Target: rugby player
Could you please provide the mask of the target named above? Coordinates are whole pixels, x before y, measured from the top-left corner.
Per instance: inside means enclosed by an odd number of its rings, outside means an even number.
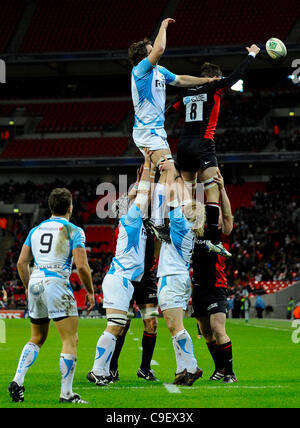
[[[152,269],[155,263],[154,249],[155,245],[154,236],[148,225],[148,219],[145,217],[143,221],[147,235],[145,254],[145,263],[144,274],[140,282],[136,281],[132,281],[134,288],[134,292],[132,302],[135,301],[139,308],[144,326],[144,331],[142,341],[142,359],[140,367],[137,372],[137,376],[149,381],[156,381],[157,379],[153,370],[151,370],[151,362],[155,347],[157,334],[157,320],[158,312],[157,289],[157,279]],[[137,180],[135,184],[128,194],[121,196],[116,202],[113,207],[113,211],[117,219],[128,212],[128,207],[131,201],[135,198],[142,171],[140,168],[137,174]],[[112,382],[119,381],[118,360],[125,341],[125,337],[130,327],[130,318],[127,323],[122,335],[118,337],[113,355],[110,364],[110,374]],[[152,180],[150,174],[150,182]]]
[[[179,202],[180,197],[177,184],[179,180],[182,191],[184,187],[183,180],[178,177],[174,164],[165,157],[160,166],[163,170],[167,171],[166,188],[167,205],[170,209],[169,215],[170,223],[170,230],[171,244],[162,242],[159,260],[157,277],[159,277],[158,290],[158,298],[159,306],[165,319],[171,335],[177,363],[177,367],[175,375],[174,384],[186,385],[191,386],[198,378],[202,376],[202,370],[198,367],[196,359],[194,355],[192,340],[183,323],[184,314],[190,298],[191,292],[191,283],[189,273],[190,260],[192,255],[195,236],[202,236],[205,218],[205,213],[204,206],[198,202],[190,200]]]
[[[204,84],[219,79],[216,77],[196,77],[185,75],[176,75],[168,70],[164,67],[158,65],[159,60],[164,53],[166,46],[166,34],[168,25],[174,23],[174,19],[168,18],[162,21],[158,34],[153,45],[149,39],[145,39],[131,45],[128,51],[129,58],[133,67],[131,77],[131,86],[132,96],[135,113],[135,118],[133,130],[133,141],[143,154],[146,147],[153,152],[152,161],[156,167],[165,155],[170,161],[172,157],[167,140],[167,136],[164,126],[165,116],[166,84],[186,88]],[[165,174],[162,174],[155,188],[155,192],[152,205],[152,213],[151,218],[155,232],[159,238],[169,242],[169,236],[164,225],[165,197]]]
[[[193,316],[196,317],[199,326],[215,364],[215,369],[210,379],[215,380],[223,379],[223,383],[232,383],[238,381],[232,369],[232,344],[230,339],[226,332],[227,296],[228,298],[225,257],[215,253],[209,253],[200,245],[196,242],[194,247],[193,262],[193,280],[192,303],[194,312]],[[219,170],[217,170],[217,176],[213,178],[220,191],[220,213],[218,231],[221,241],[226,249],[228,250],[230,246],[229,237],[233,227],[233,220],[230,202],[225,189],[223,178]]]
[[[213,250],[229,258],[231,255],[223,246],[219,239],[218,231],[219,205],[219,190],[217,185],[213,178],[217,175],[218,164],[215,147],[214,138],[216,128],[220,109],[220,104],[221,96],[226,90],[243,77],[253,63],[256,56],[261,50],[254,44],[249,48],[247,46],[248,55],[240,65],[227,78],[222,78],[222,73],[220,67],[214,64],[206,63],[201,67],[200,74],[201,77],[217,77],[220,79],[206,84],[200,84],[193,88],[186,90],[182,96],[172,102],[167,108],[168,112],[176,110],[183,110],[185,118],[185,123],[179,141],[177,151],[177,166],[187,186],[192,187],[197,184],[197,174],[204,185],[206,200],[206,214],[208,230],[207,245],[209,240],[214,246]]]
[[[87,403],[77,394],[73,394],[72,387],[77,359],[77,343],[78,315],[77,306],[69,280],[72,269],[73,258],[82,283],[86,287],[89,306],[88,311],[91,311],[95,303],[91,272],[88,264],[85,246],[85,235],[83,230],[70,222],[73,208],[71,192],[64,188],[56,188],[51,193],[48,200],[52,216],[31,230],[22,248],[17,265],[18,271],[21,279],[27,292],[29,313],[31,325],[31,337],[29,342],[25,345],[21,354],[15,376],[9,387],[9,393],[14,402],[24,402],[24,379],[27,372],[37,358],[41,347],[47,339],[50,320],[53,319],[62,341],[62,348],[59,364],[61,375],[61,385],[60,402]],[[34,268],[30,275],[30,263],[34,258]]]
[[[127,315],[134,288],[131,281],[139,281],[142,277],[144,273],[146,238],[147,240],[147,236],[143,222],[143,216],[148,206],[151,185],[150,181],[151,153],[148,149],[145,149],[145,161],[142,176],[137,191],[137,195],[127,213],[120,218],[116,252],[111,264],[110,269],[104,279],[102,286],[104,297],[103,308],[106,308],[107,326],[104,332],[100,337],[96,346],[96,353],[92,370],[87,375],[88,381],[94,383],[99,386],[105,386],[109,384],[111,380],[110,373],[110,361],[115,349],[117,338],[122,335],[127,323]]]

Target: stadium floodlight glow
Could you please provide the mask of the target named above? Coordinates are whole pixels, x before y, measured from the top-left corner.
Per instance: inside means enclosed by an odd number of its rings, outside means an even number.
[[[232,90],[238,92],[243,92],[243,83],[244,83],[242,79],[241,79],[238,81],[232,86],[231,87]]]

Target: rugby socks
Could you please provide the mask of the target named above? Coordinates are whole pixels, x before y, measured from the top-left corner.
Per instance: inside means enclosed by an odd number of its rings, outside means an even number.
[[[123,335],[118,337],[116,341],[116,344],[114,352],[111,358],[110,365],[110,370],[116,371],[118,368],[118,363],[119,357],[125,341],[125,337],[128,331],[130,326],[130,322],[128,323],[127,323],[125,328],[124,329]]]
[[[142,360],[140,368],[144,371],[149,371],[151,368],[151,362],[156,342],[157,334],[147,333],[149,332],[144,331],[142,341],[142,350],[143,348],[142,355]]]
[[[166,184],[156,183],[152,202],[151,219],[153,223],[157,226],[165,225],[164,224],[164,219],[166,204]]]
[[[216,244],[220,242],[220,236],[219,238],[218,228],[220,209],[219,203],[212,202],[208,202],[205,204],[206,214],[206,218],[208,230],[208,237],[210,241],[214,244]]]
[[[96,348],[96,352],[93,369],[94,374],[100,376],[110,376],[109,368],[110,370],[110,360],[114,352],[117,340],[115,336],[105,330],[100,337],[97,344]]]
[[[215,340],[214,341],[206,343],[208,349],[213,359],[215,366],[215,370],[220,370],[224,369],[224,366],[220,365],[220,363],[218,357],[218,346]]]
[[[180,360],[179,365],[177,362],[177,369],[180,373],[185,367],[189,373],[195,373],[197,370],[197,361],[194,355],[193,349],[193,345],[192,340],[189,334],[186,330],[182,330],[175,335],[173,344],[175,352],[176,357],[176,361]]]
[[[179,345],[177,343],[175,335],[173,338],[172,336],[172,342],[175,354],[176,362],[176,374],[179,373],[181,373],[184,369],[185,371],[185,366],[183,361],[180,357],[181,354]]]
[[[220,363],[223,367],[222,366],[223,370],[225,367],[225,373],[229,375],[233,374],[232,361],[232,345],[231,341],[221,345],[217,345],[218,358]]]
[[[21,354],[15,376],[13,380],[14,381],[20,386],[22,386],[23,385],[25,376],[28,370],[32,365],[35,361],[38,355],[40,350],[39,346],[31,342],[28,342],[24,347]]]
[[[76,356],[69,354],[61,353],[60,356],[59,366],[61,375],[61,394],[60,396],[64,398],[70,398],[73,394],[72,388],[75,371],[77,360]]]

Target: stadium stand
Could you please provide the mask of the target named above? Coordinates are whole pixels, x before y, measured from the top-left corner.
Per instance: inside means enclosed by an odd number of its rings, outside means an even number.
[[[128,137],[115,137],[113,138],[84,138],[46,139],[41,140],[35,139],[23,139],[11,141],[1,155],[1,159],[13,159],[36,158],[80,157],[81,156],[90,157],[121,156],[128,147]]]
[[[300,5],[298,0],[290,0],[288,8],[283,0],[277,1],[275,6],[273,0],[267,0],[263,2],[259,0],[254,0],[250,2],[242,2],[238,0],[226,0],[222,1],[221,6],[219,0],[204,0],[200,2],[197,0],[181,0],[175,12],[174,18],[179,25],[174,32],[170,31],[168,34],[168,47],[180,46],[223,45],[229,45],[258,42],[262,42],[266,40],[275,32],[278,38],[285,40],[295,21],[300,9]],[[278,20],[278,11],[280,7],[280,20]],[[218,9],[219,13],[215,14]]]
[[[107,4],[107,0],[87,0],[83,2],[79,0],[51,0],[47,1],[39,0],[30,26],[25,36],[20,51],[25,52],[51,52],[90,51],[120,49],[127,49],[134,42],[150,35],[153,29],[153,24],[159,20],[163,9],[167,2],[166,0],[153,0],[149,6],[145,16],[145,3],[138,0],[132,0],[128,2],[117,0],[109,3],[110,15],[115,18],[108,20],[104,11]],[[134,26],[132,21],[134,16]],[[51,30],[55,28],[55,33]]]
[[[0,17],[1,26],[0,31],[0,52],[5,52],[6,49],[19,21],[23,11],[25,3],[25,0],[1,0]]]
[[[54,132],[77,132],[96,131],[106,129],[111,129],[115,127],[124,119],[126,115],[132,111],[132,102],[128,100],[98,101],[81,102],[77,100],[50,102],[45,101],[32,103],[0,104],[0,116],[5,117],[10,116],[15,110],[22,111],[23,116],[42,118],[41,119],[35,132],[49,133]]]

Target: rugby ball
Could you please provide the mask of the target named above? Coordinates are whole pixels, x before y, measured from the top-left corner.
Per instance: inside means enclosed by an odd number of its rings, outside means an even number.
[[[266,43],[266,50],[269,56],[273,59],[279,59],[285,57],[287,53],[287,50],[285,45],[280,39],[276,38],[270,38]]]

